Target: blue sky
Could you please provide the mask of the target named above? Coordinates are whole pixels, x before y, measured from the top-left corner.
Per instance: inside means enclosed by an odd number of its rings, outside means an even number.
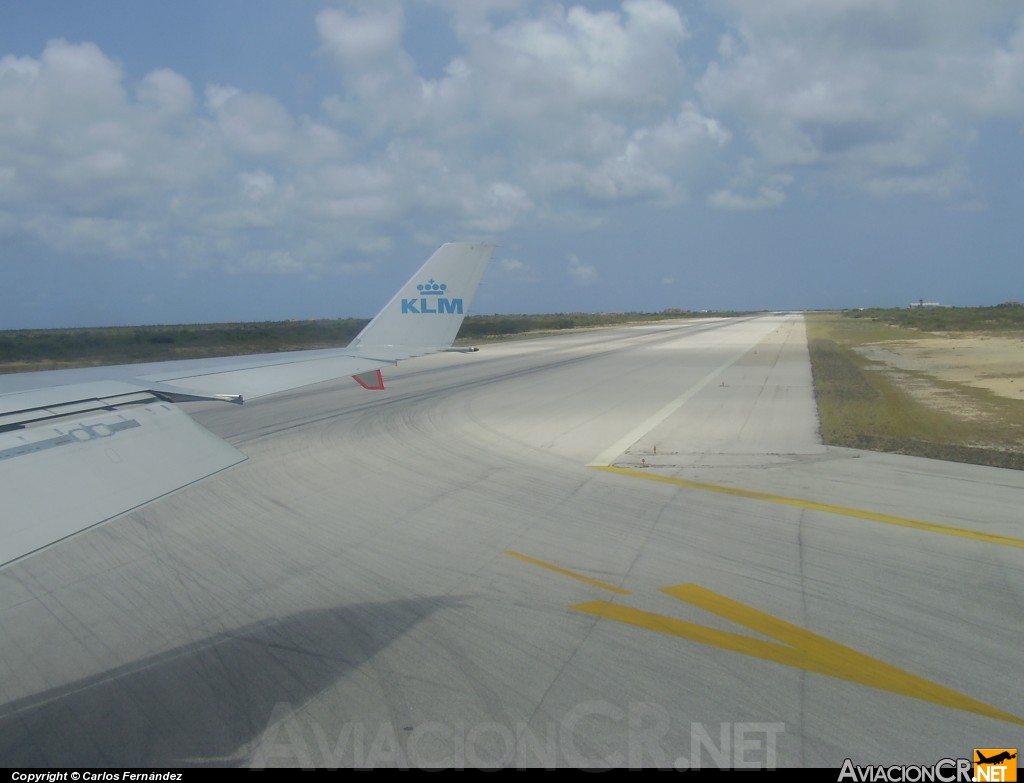
[[[800,309],[903,305],[921,298],[959,306],[1024,299],[1024,14],[1019,0],[772,0],[632,0],[574,5],[524,0],[426,0],[403,2],[315,2],[311,0],[35,1],[6,7],[0,36],[0,328],[202,322],[372,315],[440,242],[479,239],[499,245],[473,310],[480,313],[693,309]]]

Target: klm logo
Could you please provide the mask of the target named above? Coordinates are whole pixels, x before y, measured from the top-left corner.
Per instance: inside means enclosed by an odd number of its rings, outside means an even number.
[[[432,279],[425,284],[416,285],[420,296],[413,298],[402,298],[401,303],[401,313],[426,314],[463,314],[463,300],[459,298],[447,298],[447,285],[443,283],[439,284]]]

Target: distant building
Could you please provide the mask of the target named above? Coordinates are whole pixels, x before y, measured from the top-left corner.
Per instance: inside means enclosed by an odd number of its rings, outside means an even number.
[[[922,299],[917,302],[913,302],[909,304],[909,308],[913,309],[918,308],[945,308],[952,307],[952,305],[946,305],[936,302],[926,302]]]

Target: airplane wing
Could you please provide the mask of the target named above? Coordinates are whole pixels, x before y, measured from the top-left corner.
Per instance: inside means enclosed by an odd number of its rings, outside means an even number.
[[[219,400],[233,403],[350,375],[366,389],[384,389],[381,369],[402,360],[450,349],[492,253],[493,246],[453,242],[440,247],[346,348],[34,373],[0,376],[0,567],[244,460],[246,456],[199,425],[173,403],[194,400]]]

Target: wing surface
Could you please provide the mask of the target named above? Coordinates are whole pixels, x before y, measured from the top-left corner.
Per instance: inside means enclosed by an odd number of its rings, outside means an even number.
[[[492,253],[492,245],[449,242],[437,250],[347,348],[317,350],[0,376],[0,562],[1,566],[242,461],[246,456],[194,422],[172,403],[200,399],[242,401],[350,375],[366,389],[384,389],[381,369],[407,359],[447,350],[455,338]]]

